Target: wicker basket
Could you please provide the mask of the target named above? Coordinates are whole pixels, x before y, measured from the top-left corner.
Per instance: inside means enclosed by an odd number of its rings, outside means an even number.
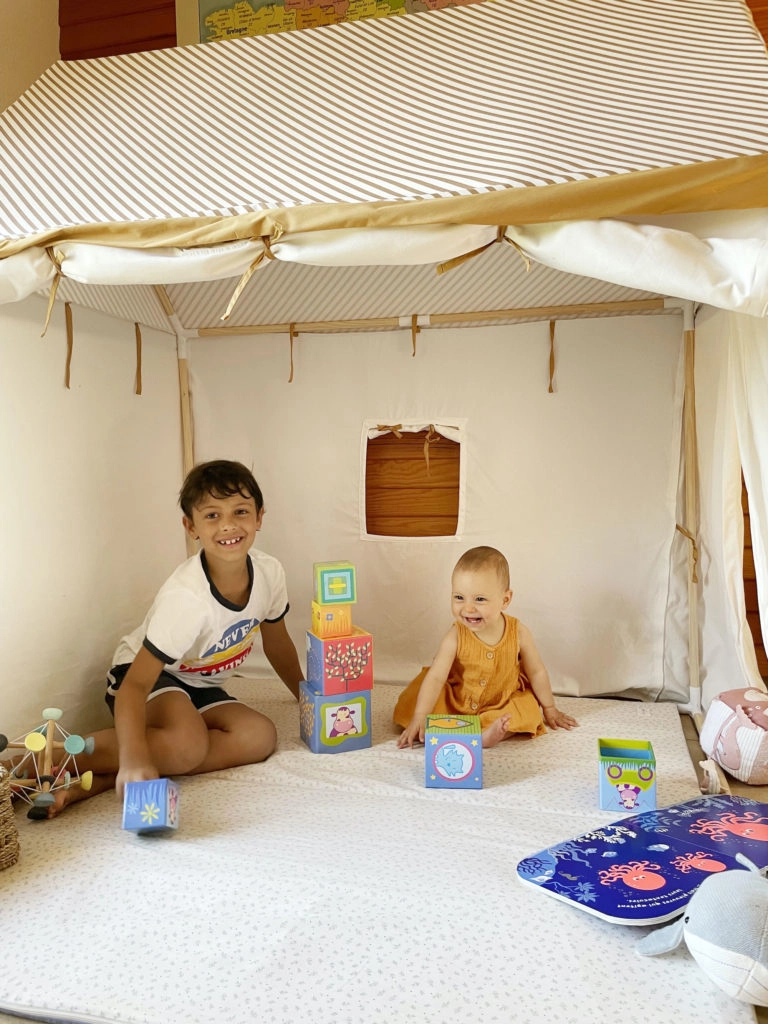
[[[14,811],[11,802],[9,772],[0,765],[0,870],[11,866],[18,861],[20,846]]]

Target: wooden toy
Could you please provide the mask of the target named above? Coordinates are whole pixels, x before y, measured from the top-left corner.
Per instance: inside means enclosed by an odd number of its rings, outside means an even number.
[[[635,740],[600,738],[598,742],[599,764],[599,805],[601,809],[615,811],[643,811],[656,809],[656,769],[654,752],[650,742]]]
[[[456,716],[441,714],[427,715],[425,734],[425,784],[427,788],[482,789],[482,741],[480,720],[478,716]]]
[[[322,605],[313,600],[312,605],[312,632],[322,639],[351,635],[353,629],[352,622],[352,604]]]
[[[308,681],[319,692],[326,695],[373,689],[373,662],[372,637],[370,633],[353,626],[349,636],[334,638],[322,638],[307,630],[307,669]]]
[[[6,736],[0,734],[0,752],[6,749],[26,751],[22,757],[15,762],[10,772],[11,793],[30,805],[27,815],[30,819],[43,820],[47,818],[49,808],[54,802],[54,792],[76,785],[87,791],[92,787],[93,775],[92,771],[79,772],[75,756],[82,753],[93,753],[93,739],[67,733],[58,723],[63,713],[61,709],[50,707],[42,711],[43,723],[25,735],[9,742]]]
[[[517,864],[518,879],[542,892],[610,922],[631,925],[658,924],[674,918],[684,910],[692,894],[709,875],[739,867],[735,854],[741,853],[761,869],[768,865],[768,805],[740,796],[704,796],[660,810],[650,810],[612,822],[529,856]]]
[[[310,682],[304,680],[300,685],[299,709],[301,738],[314,753],[325,753],[332,754],[371,747],[371,694],[369,690],[344,694],[342,698],[324,694]]]
[[[355,567],[351,562],[343,561],[338,562],[314,563],[314,601],[321,605],[356,604],[356,580]]]
[[[122,825],[123,829],[134,831],[138,834],[147,834],[178,829],[179,813],[179,789],[178,784],[166,778],[127,783],[125,788]]]

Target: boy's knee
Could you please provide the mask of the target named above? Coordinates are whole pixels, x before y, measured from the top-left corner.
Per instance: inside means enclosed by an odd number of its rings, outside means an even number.
[[[203,762],[208,754],[210,742],[207,730],[195,731],[178,737],[173,745],[172,759],[174,763],[174,769],[172,773],[182,775],[191,773]]]
[[[258,730],[254,730],[255,751],[254,764],[267,759],[275,750],[277,746],[277,731],[274,723],[270,720],[266,720],[262,728]]]

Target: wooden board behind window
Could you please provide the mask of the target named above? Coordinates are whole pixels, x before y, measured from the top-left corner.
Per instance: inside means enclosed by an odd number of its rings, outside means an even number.
[[[424,444],[427,432],[423,432],[402,433],[400,439],[390,433],[368,440],[366,464],[366,531],[371,534],[391,536],[455,536],[458,521],[459,490],[460,444],[443,437],[429,444],[429,470],[425,459]]]

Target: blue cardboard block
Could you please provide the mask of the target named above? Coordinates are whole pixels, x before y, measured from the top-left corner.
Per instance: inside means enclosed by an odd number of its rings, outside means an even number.
[[[371,747],[371,691],[362,691],[333,695],[324,694],[311,682],[303,681],[300,686],[299,710],[300,716],[300,736],[314,753],[335,753]]]
[[[455,716],[443,714],[428,715],[425,731],[425,784],[427,788],[482,789],[482,741],[480,720],[478,716]]]
[[[656,809],[656,764],[652,745],[649,741],[606,738],[598,738],[599,771],[599,807],[604,810],[641,812]]]
[[[178,828],[179,808],[179,789],[178,784],[166,778],[127,783],[125,789],[122,825],[123,829],[135,831],[140,834],[174,830]]]

